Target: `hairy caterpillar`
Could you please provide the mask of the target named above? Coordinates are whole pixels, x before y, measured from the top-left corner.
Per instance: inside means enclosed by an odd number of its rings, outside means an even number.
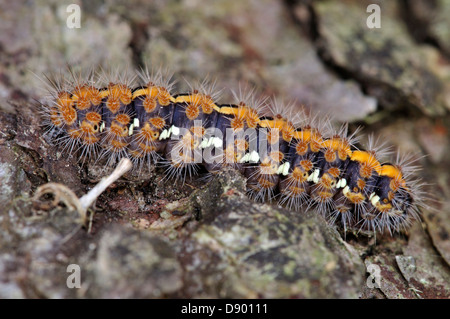
[[[420,182],[412,177],[415,169],[408,157],[397,157],[393,163],[380,161],[386,152],[370,138],[367,151],[356,147],[356,132],[348,136],[346,124],[334,131],[329,121],[310,116],[275,100],[257,99],[252,91],[239,90],[233,93],[235,101],[229,104],[217,104],[218,95],[213,86],[201,83],[186,93],[173,95],[171,76],[165,77],[162,72],[150,73],[147,69],[132,75],[124,73],[106,76],[93,73],[85,77],[72,74],[69,78],[48,79],[51,85],[49,102],[42,103],[46,126],[68,153],[107,159],[110,164],[123,157],[131,158],[136,167],[160,162],[167,166],[166,176],[183,179],[197,174],[200,168],[210,173],[216,172],[225,166],[233,166],[247,178],[247,191],[250,197],[260,201],[273,200],[294,210],[306,209],[313,205],[330,223],[338,225],[344,229],[368,232],[393,233],[405,229],[419,217],[419,209],[422,204]],[[138,75],[140,84],[133,85]]]

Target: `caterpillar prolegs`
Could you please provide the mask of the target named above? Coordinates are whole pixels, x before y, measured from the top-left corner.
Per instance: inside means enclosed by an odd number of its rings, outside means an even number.
[[[136,167],[161,163],[167,166],[166,176],[184,179],[188,175],[195,176],[200,168],[212,174],[227,166],[232,166],[246,176],[248,196],[260,201],[276,201],[291,209],[304,210],[314,205],[330,223],[339,225],[345,230],[369,232],[392,233],[405,229],[418,218],[421,201],[420,182],[412,176],[416,167],[410,166],[410,158],[398,156],[392,163],[380,160],[387,153],[370,138],[367,149],[358,148],[356,133],[349,135],[346,124],[337,130],[333,129],[329,120],[310,116],[294,107],[285,105],[274,99],[258,99],[252,90],[233,92],[234,102],[220,105],[214,86],[201,83],[187,93],[173,94],[171,77],[164,77],[162,72],[151,73],[145,69],[133,76],[101,76],[93,73],[86,77],[72,75],[51,80],[50,99],[43,104],[43,112],[49,132],[58,132],[57,142],[63,145],[65,151],[84,156],[107,159],[109,164],[123,157],[131,158]]]

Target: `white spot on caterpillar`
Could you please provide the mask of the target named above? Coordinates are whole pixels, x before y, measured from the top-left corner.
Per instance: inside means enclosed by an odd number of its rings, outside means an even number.
[[[344,186],[343,192],[344,196],[348,196],[347,195],[349,192],[349,188],[347,185],[345,188]]]
[[[99,128],[100,132],[103,132],[105,128],[105,123],[106,122],[102,121],[100,126],[100,130]]]
[[[180,128],[177,127],[173,125],[170,129],[169,131],[174,135],[178,136],[180,133]],[[169,134],[170,136],[170,133]]]
[[[256,163],[260,160],[260,156],[259,156],[258,152],[254,151],[252,151],[249,157],[249,162],[252,163]]]
[[[247,153],[241,158],[240,163],[251,162],[251,163],[255,163],[259,161],[260,157],[258,153],[259,152],[253,151],[251,153]]]
[[[311,181],[316,184],[319,182],[320,169],[316,169],[312,174],[311,173],[307,180],[307,181]]]
[[[133,123],[129,126],[129,130],[128,135],[131,136],[132,136],[134,128],[134,123]]]
[[[378,195],[376,195],[372,197],[371,202],[373,206],[377,206],[375,205],[379,202],[380,198]]]
[[[180,129],[177,127],[173,125],[167,130],[168,129],[162,131],[160,135],[159,140],[161,140],[169,138],[172,135],[170,134],[179,135],[180,133]]]
[[[169,133],[170,134],[168,130],[166,129],[162,131],[159,137],[159,140],[162,140],[168,138]]]
[[[209,140],[205,138],[203,138],[201,144],[200,142],[199,148],[202,149],[207,148],[207,147]]]
[[[211,147],[209,146],[213,145],[214,141],[214,137],[210,137],[207,144],[207,147]]]
[[[290,166],[290,163],[289,162],[285,162],[285,163],[279,166],[277,172],[277,174],[281,174],[285,176],[288,175]]]
[[[202,139],[202,141],[199,147],[201,149],[203,149],[213,146],[217,148],[221,148],[223,145],[223,140],[218,137],[210,137],[209,139],[207,138]]]
[[[222,139],[218,137],[214,137],[213,140],[213,145],[217,148],[221,148],[223,145],[223,141]]]
[[[139,127],[140,125],[139,119],[138,118],[134,118],[133,123],[134,127]]]
[[[347,184],[347,182],[345,178],[341,178],[343,179],[340,179],[336,185],[336,188],[344,188]]]

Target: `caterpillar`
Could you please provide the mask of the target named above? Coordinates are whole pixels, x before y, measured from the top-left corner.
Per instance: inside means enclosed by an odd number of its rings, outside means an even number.
[[[166,168],[167,177],[184,180],[188,176],[196,176],[202,170],[209,174],[216,173],[226,166],[234,167],[246,178],[248,196],[258,201],[274,201],[293,210],[306,210],[313,206],[330,223],[348,231],[367,233],[396,233],[407,229],[413,221],[419,219],[422,202],[421,182],[413,176],[417,167],[412,165],[411,157],[398,155],[392,162],[381,161],[389,153],[371,137],[366,150],[357,146],[358,132],[348,134],[348,125],[344,124],[337,130],[332,128],[330,121],[319,116],[313,116],[275,99],[257,98],[253,90],[240,89],[233,92],[234,102],[226,104],[216,103],[220,95],[213,85],[202,81],[186,93],[174,94],[172,76],[160,71],[151,73],[147,68],[132,74],[128,72],[107,75],[90,72],[88,76],[75,75],[47,78],[49,95],[41,105],[47,131],[66,152],[106,160],[108,165],[123,157],[131,158],[136,168],[161,162]]]

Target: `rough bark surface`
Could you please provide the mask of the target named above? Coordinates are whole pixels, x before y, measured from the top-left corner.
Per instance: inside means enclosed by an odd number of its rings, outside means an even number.
[[[134,1],[81,1],[81,28],[69,29],[65,23],[69,15],[65,9],[72,1],[0,2],[0,298],[132,298],[194,297],[199,298],[450,298],[450,183],[449,118],[450,100],[449,1],[281,1],[271,0],[231,1]],[[164,179],[164,170],[153,168],[130,172],[103,193],[89,214],[90,222],[86,228],[81,226],[77,212],[66,206],[49,207],[47,197],[38,202],[31,200],[37,187],[48,182],[63,183],[80,197],[110,170],[100,163],[79,163],[44,137],[36,99],[43,97],[43,83],[37,77],[64,69],[67,62],[77,70],[98,66],[167,67],[174,73],[179,93],[189,89],[188,84],[209,77],[216,80],[216,87],[237,89],[239,82],[247,82],[270,94],[332,117],[336,122],[349,121],[351,130],[362,124],[364,134],[373,132],[402,153],[411,152],[418,154],[419,174],[427,184],[428,206],[422,212],[422,219],[405,234],[370,238],[356,234],[344,234],[326,224],[315,212],[292,211],[272,204],[255,203],[246,197],[244,178],[233,170],[225,170],[206,183],[194,180],[181,185]],[[66,284],[69,264],[78,264],[82,272],[81,289],[69,289]],[[381,29],[368,29],[367,5],[378,3],[381,9]],[[369,277],[373,264],[380,269],[380,286]],[[232,93],[224,89],[221,100],[227,101]]]

